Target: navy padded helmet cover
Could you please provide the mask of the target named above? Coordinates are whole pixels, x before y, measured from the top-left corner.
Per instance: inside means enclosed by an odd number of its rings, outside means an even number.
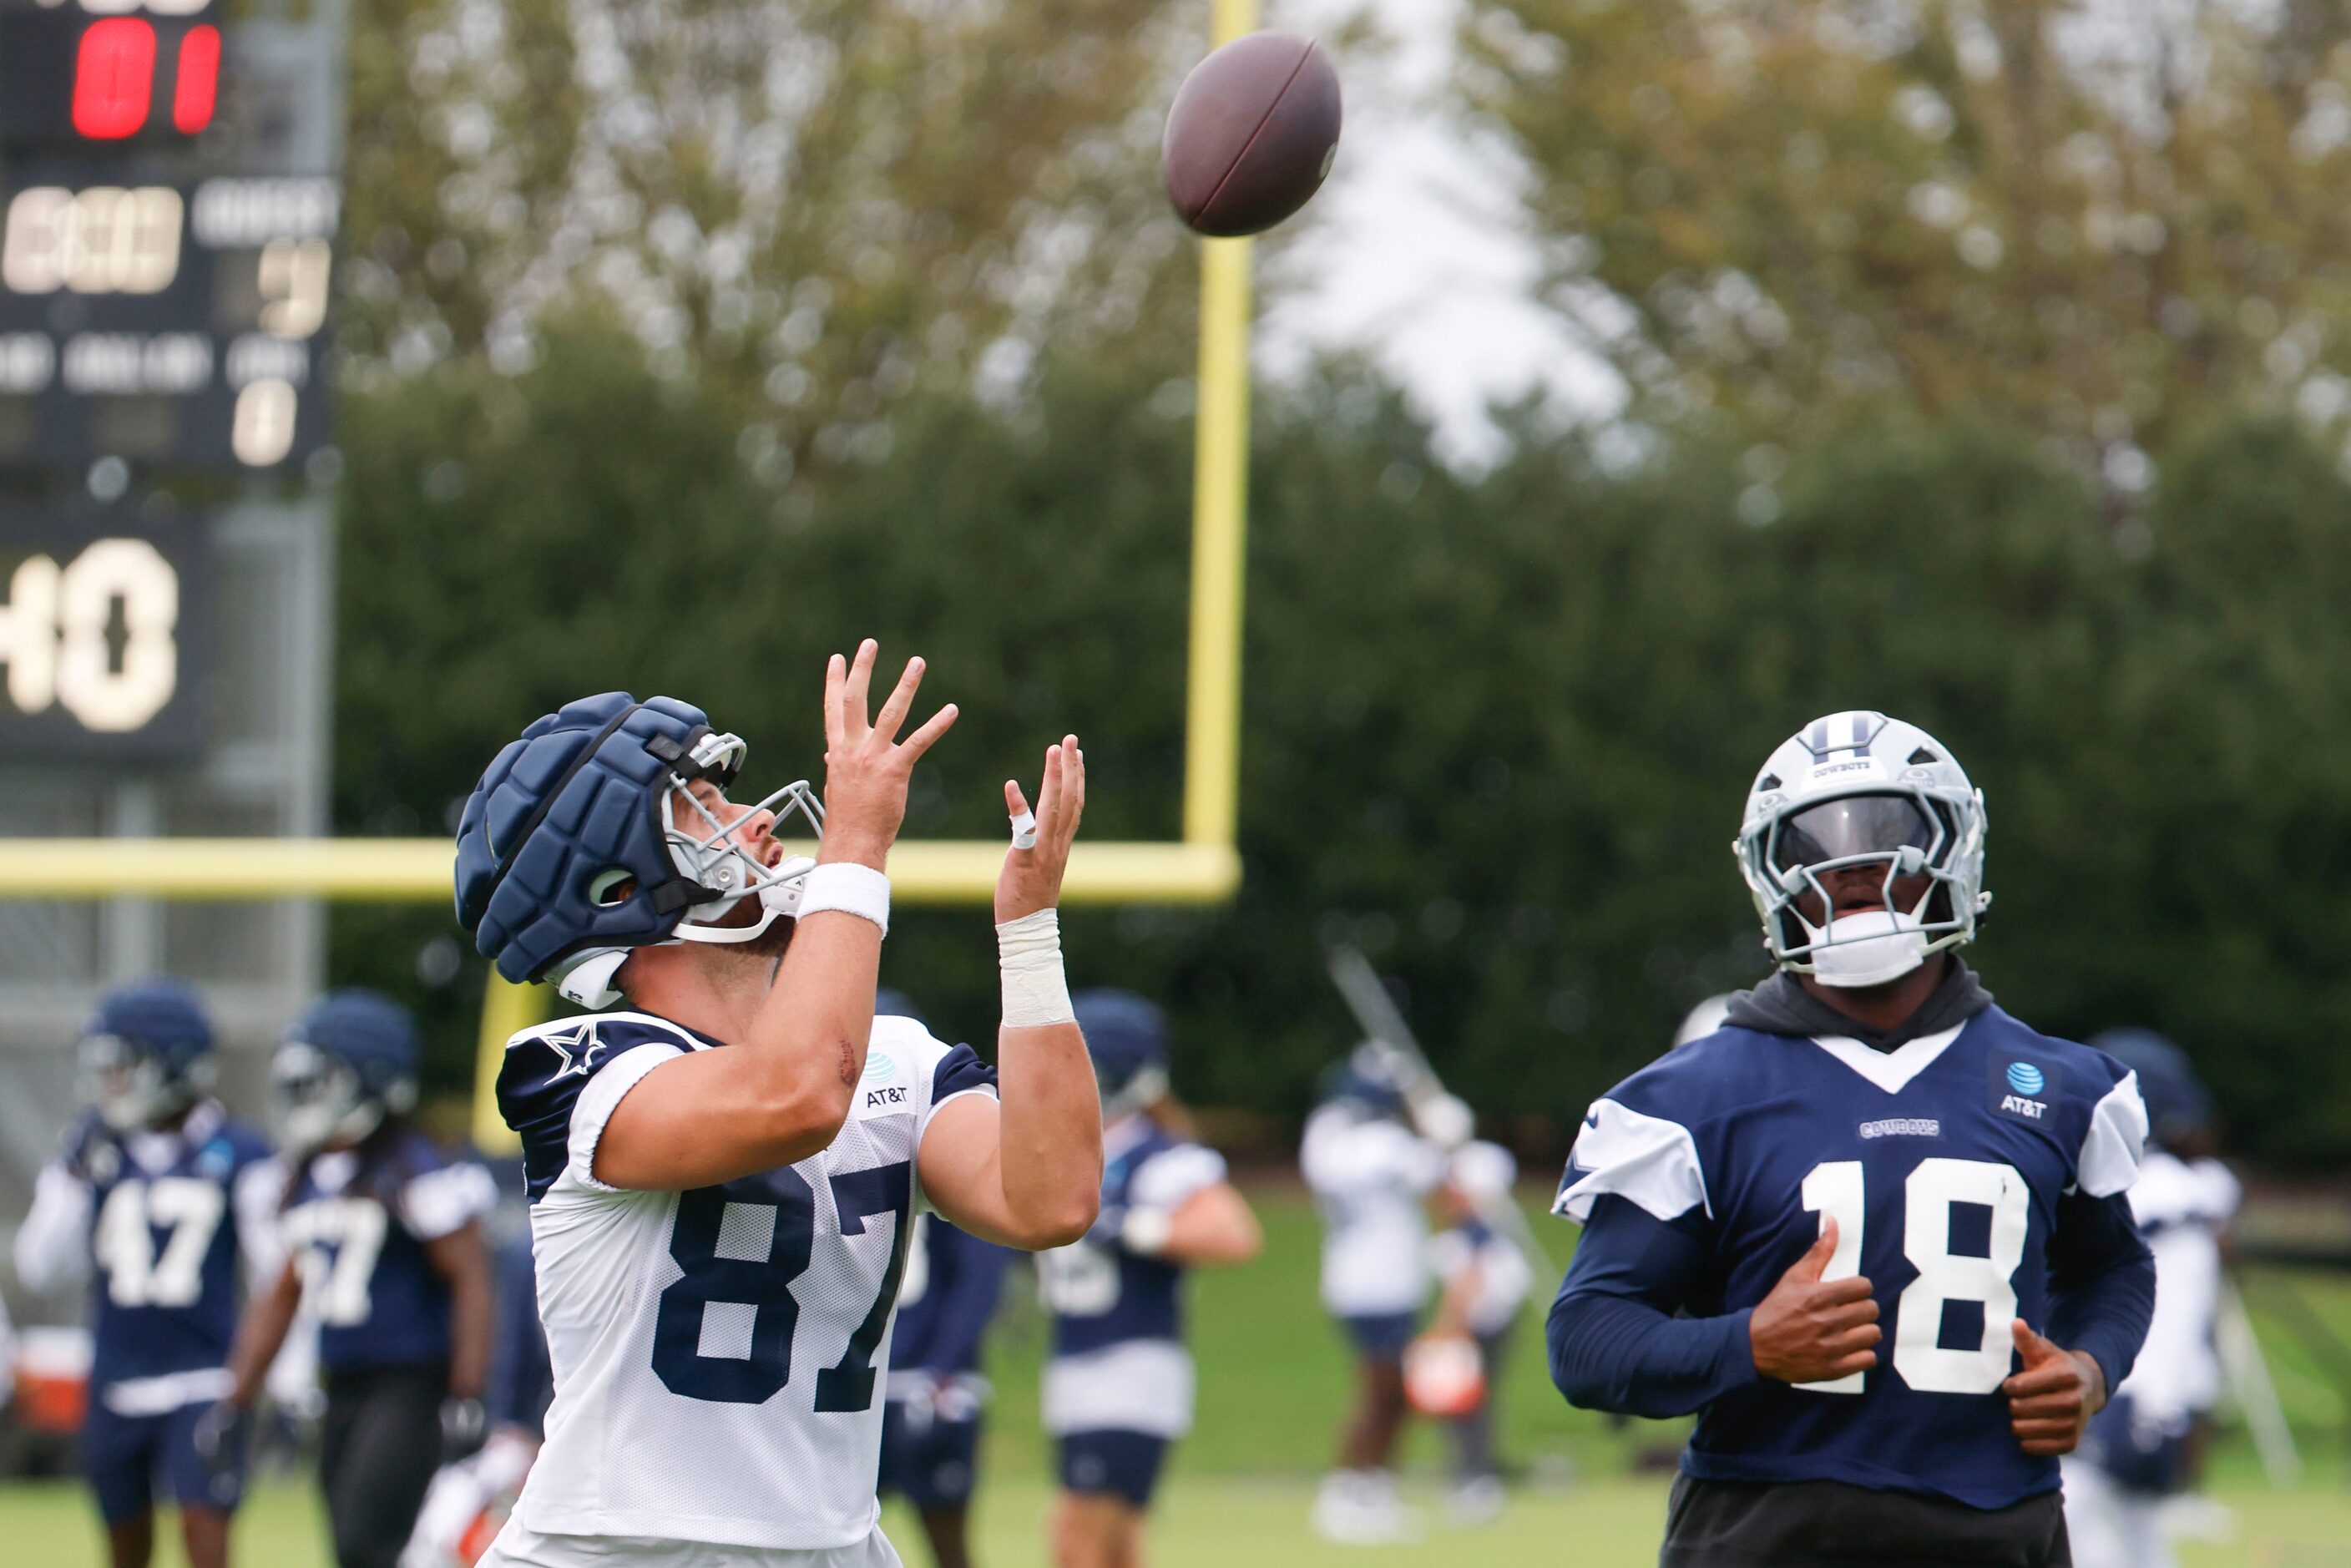
[[[2140,1092],[2149,1116],[2151,1134],[2159,1142],[2209,1127],[2214,1114],[2210,1093],[2188,1054],[2168,1038],[2146,1029],[2126,1028],[2105,1030],[2088,1042],[2138,1074]]]
[[[1166,1028],[1161,1009],[1133,992],[1111,988],[1080,990],[1071,1001],[1103,1091],[1114,1094],[1147,1066],[1164,1066],[1167,1060]]]
[[[214,1036],[197,992],[188,983],[171,977],[157,977],[123,984],[107,992],[84,1027],[84,1036],[110,1035],[139,1043],[179,1068],[213,1051]]]
[[[459,827],[455,879],[457,917],[505,977],[517,983],[540,978],[553,963],[580,948],[639,946],[668,937],[689,907],[668,889],[681,880],[663,839],[659,805],[674,763],[647,749],[655,741],[682,754],[709,729],[703,709],[664,696],[639,705],[624,691],[577,700],[535,722],[495,758],[466,803]],[[591,883],[611,869],[623,871],[636,882],[633,893],[620,902],[599,904],[590,894]]]
[[[422,1047],[416,1022],[408,1009],[386,995],[364,988],[350,988],[329,992],[313,1002],[286,1030],[285,1040],[307,1043],[356,1069],[362,1082],[378,1091],[398,1079],[415,1077],[421,1069]]]

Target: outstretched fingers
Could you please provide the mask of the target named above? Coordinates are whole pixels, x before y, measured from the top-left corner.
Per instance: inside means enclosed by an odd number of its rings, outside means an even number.
[[[871,728],[868,720],[871,672],[878,652],[878,643],[869,637],[861,643],[848,667],[846,679],[841,689],[839,711],[844,739],[852,743],[862,739]]]
[[[959,708],[953,703],[945,706],[899,745],[898,750],[905,756],[909,765],[917,760],[942,737],[952,727],[959,715]]]
[[[1085,771],[1084,754],[1073,734],[1064,738],[1067,759],[1063,781],[1065,789],[1063,835],[1065,839],[1073,837],[1082,815],[1085,800]]]
[[[846,743],[844,692],[846,678],[846,661],[838,653],[829,656],[826,672],[823,707],[825,733],[828,754],[835,752]]]
[[[909,660],[899,679],[873,720],[872,729],[886,742],[895,740],[899,727],[904,722],[926,667],[924,660],[918,656]]]
[[[1042,836],[1050,843],[1065,847],[1073,837],[1083,803],[1083,765],[1076,737],[1071,734],[1048,749],[1038,814]]]
[[[1061,809],[1063,792],[1061,750],[1057,743],[1046,748],[1041,770],[1040,793],[1036,809],[1040,834],[1050,840]]]

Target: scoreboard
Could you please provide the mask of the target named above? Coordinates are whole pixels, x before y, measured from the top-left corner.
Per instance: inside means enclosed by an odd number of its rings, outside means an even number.
[[[0,0],[0,468],[77,473],[106,456],[155,467],[261,472],[298,465],[327,441],[323,359],[341,190],[331,175],[266,167],[239,127],[270,118],[257,71],[239,71],[238,33],[217,19],[218,0]]]
[[[197,522],[175,517],[137,517],[121,509],[0,510],[0,748],[22,757],[147,758],[200,752],[204,739],[201,688],[209,667],[213,568]]]
[[[211,127],[217,106],[223,44],[211,0],[102,0],[97,5],[67,5],[0,10],[0,140],[20,144],[46,142],[116,142],[142,138],[193,138]]]
[[[179,466],[269,469],[315,450],[326,437],[320,352],[340,194],[328,178],[219,177],[197,183],[93,183],[78,172],[38,170],[10,178],[0,209],[0,465],[81,465],[103,455]]]
[[[327,375],[343,199],[340,174],[351,0],[0,0],[0,837],[316,836],[327,830],[334,533]],[[319,904],[297,899],[185,905],[127,895],[93,901],[0,901],[0,1097],[25,1113],[0,1117],[0,1208],[43,1156],[37,1128],[57,1125],[73,1102],[59,1053],[101,985],[131,975],[171,971],[201,984],[246,1084],[284,1020],[324,979],[325,923]]]

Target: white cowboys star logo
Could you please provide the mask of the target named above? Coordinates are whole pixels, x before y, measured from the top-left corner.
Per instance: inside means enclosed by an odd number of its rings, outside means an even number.
[[[606,1043],[597,1038],[594,1022],[589,1022],[566,1034],[552,1034],[540,1037],[559,1057],[563,1064],[553,1076],[554,1081],[573,1075],[588,1078],[591,1073],[594,1054]]]

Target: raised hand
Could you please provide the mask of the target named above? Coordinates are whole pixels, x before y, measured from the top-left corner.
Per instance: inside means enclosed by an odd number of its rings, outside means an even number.
[[[1018,780],[1008,780],[1004,787],[1006,807],[1015,827],[1015,840],[1003,863],[994,898],[995,921],[1000,925],[1058,904],[1061,883],[1083,809],[1085,791],[1084,758],[1074,734],[1047,750],[1040,792],[1032,821],[1023,824],[1030,808]]]
[[[879,645],[867,638],[849,662],[835,653],[827,664],[824,708],[827,747],[824,793],[826,817],[819,859],[822,862],[853,861],[882,870],[902,823],[912,770],[916,761],[955,723],[958,709],[950,703],[900,743],[896,735],[909,714],[925,667],[923,659],[912,658],[878,714],[868,722],[869,685]]]
[[[1755,1366],[1760,1375],[1792,1384],[1825,1383],[1876,1365],[1875,1347],[1884,1337],[1869,1280],[1858,1275],[1823,1283],[1822,1277],[1836,1249],[1837,1228],[1834,1218],[1827,1218],[1818,1240],[1788,1270],[1750,1315],[1750,1334]]]
[[[2083,1352],[2064,1350],[2032,1329],[2022,1319],[2012,1321],[2011,1334],[2023,1366],[2001,1385],[2011,1405],[2011,1429],[2025,1453],[2040,1456],[2057,1456],[2074,1451],[2090,1417],[2105,1403],[2105,1375],[2095,1358]]]

